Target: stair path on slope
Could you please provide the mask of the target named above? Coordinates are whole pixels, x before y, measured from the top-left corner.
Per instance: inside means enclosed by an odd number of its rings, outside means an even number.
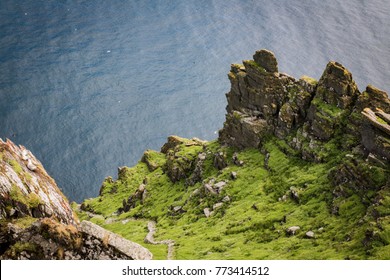
[[[174,244],[175,244],[174,240],[169,240],[155,241],[154,239],[154,235],[156,231],[156,223],[153,221],[148,221],[147,228],[148,226],[148,232],[144,240],[145,243],[148,243],[154,245],[164,244],[167,245],[167,259],[169,260],[173,260],[174,254]],[[99,216],[91,212],[83,210],[80,209],[80,205],[78,205],[78,211],[82,211],[86,213],[87,213],[90,218],[94,217]],[[108,222],[106,219],[105,223],[107,224],[112,223],[112,221]],[[127,222],[133,219],[130,219],[125,222]]]
[[[170,260],[172,260],[174,255],[174,244],[175,244],[174,240],[169,240],[155,241],[154,239],[154,235],[156,231],[156,223],[153,221],[149,221],[148,224],[148,229],[149,231],[144,240],[146,242],[144,243],[149,243],[154,245],[163,244],[167,245],[168,247],[167,259]]]

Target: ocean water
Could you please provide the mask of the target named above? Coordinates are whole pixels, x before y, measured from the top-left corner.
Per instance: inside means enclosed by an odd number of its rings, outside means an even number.
[[[337,0],[294,1],[290,0],[268,1],[207,0],[185,1],[174,1],[66,0],[0,0],[0,137],[24,145],[36,155],[70,200],[79,201],[96,195],[105,176],[116,176],[117,166],[136,164],[145,149],[159,149],[169,135],[176,134],[185,137],[197,137],[209,140],[216,138],[216,131],[222,127],[225,116],[225,93],[230,89],[227,74],[232,63],[251,58],[256,49],[267,48],[277,55],[280,70],[296,77],[306,74],[319,79],[328,60],[336,60],[345,65],[352,73],[361,91],[369,82],[390,92],[390,0],[347,1]]]

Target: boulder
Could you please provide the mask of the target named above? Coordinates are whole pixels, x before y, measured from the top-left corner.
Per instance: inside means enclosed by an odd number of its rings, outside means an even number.
[[[223,168],[227,167],[226,156],[227,155],[223,152],[218,152],[214,154],[214,159],[213,161],[214,167],[218,169],[218,170],[222,170]]]
[[[286,230],[287,234],[291,235],[295,235],[296,232],[300,230],[300,227],[298,226],[292,226],[290,227]]]
[[[226,182],[225,181],[221,181],[219,182],[215,184],[214,183],[213,189],[214,189],[218,192],[216,193],[221,193],[223,189],[226,185]]]
[[[311,239],[315,238],[315,235],[313,231],[309,231],[305,233],[305,235],[306,237]]]
[[[213,209],[214,211],[222,207],[224,205],[222,204],[224,203],[220,202],[218,203],[217,203],[213,205]]]
[[[264,49],[255,52],[253,56],[254,61],[268,72],[275,73],[273,72],[278,72],[278,64],[276,59],[274,53],[268,50]]]
[[[211,216],[212,213],[209,208],[205,208],[203,211],[205,215],[207,218]]]
[[[130,258],[136,260],[150,260],[153,256],[151,252],[145,248],[140,245],[136,243],[123,238],[118,235],[106,230],[99,226],[88,221],[82,221],[80,225],[80,231],[102,241],[106,244],[112,247],[126,255]]]
[[[212,184],[208,183],[206,183],[205,185],[204,183],[204,188],[206,192],[206,193],[210,193],[214,195],[217,195],[218,194],[216,190],[214,189]]]

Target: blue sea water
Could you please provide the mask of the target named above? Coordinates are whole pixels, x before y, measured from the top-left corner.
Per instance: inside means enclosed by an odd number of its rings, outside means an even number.
[[[230,89],[227,75],[231,64],[250,58],[257,49],[268,48],[277,55],[280,70],[296,77],[307,74],[319,79],[329,59],[339,61],[351,71],[361,91],[369,82],[390,92],[390,0],[315,0],[243,1],[231,0],[209,1],[204,0],[184,1],[174,0],[168,1],[72,0],[0,0],[0,138],[8,138],[27,147],[36,155],[70,200],[80,201],[96,195],[105,176],[115,176],[117,166],[136,164],[145,149],[158,149],[171,134],[187,137],[197,137],[209,140],[216,138],[216,131],[221,128],[225,117],[225,93]]]

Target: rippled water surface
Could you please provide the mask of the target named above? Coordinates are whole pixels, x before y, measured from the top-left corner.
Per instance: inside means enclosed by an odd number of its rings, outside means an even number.
[[[197,137],[210,140],[216,138],[216,131],[222,127],[226,105],[225,94],[229,88],[227,76],[231,63],[251,58],[256,49],[266,48],[275,52],[279,62],[279,70],[297,77],[305,73],[319,79],[328,60],[337,60],[351,70],[361,90],[369,83],[390,91],[390,2],[386,0],[364,1],[293,1],[289,0],[269,1],[207,1],[203,0],[191,1],[98,1],[0,0],[0,138],[8,138],[31,149],[70,199],[80,201],[87,197],[96,196],[104,176],[115,176],[117,167],[136,163],[146,148],[159,149],[168,135],[174,134],[186,137]]]

